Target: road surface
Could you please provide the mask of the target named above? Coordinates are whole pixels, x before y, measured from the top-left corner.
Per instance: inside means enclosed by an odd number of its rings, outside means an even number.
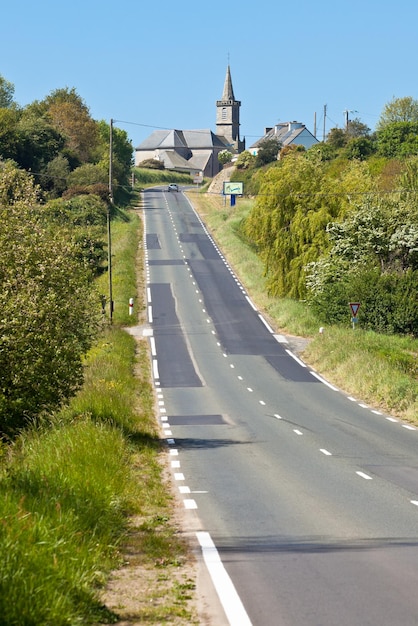
[[[148,310],[153,371],[162,424],[165,430],[174,477],[186,509],[199,518],[201,530],[196,534],[222,604],[226,624],[262,626],[416,626],[418,622],[418,430],[343,394],[304,365],[290,349],[284,336],[276,335],[253,304],[183,193],[167,193],[165,188],[144,191],[144,201]]]

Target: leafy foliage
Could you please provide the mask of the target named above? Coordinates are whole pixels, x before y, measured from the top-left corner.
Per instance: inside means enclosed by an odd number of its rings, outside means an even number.
[[[281,143],[276,139],[267,139],[261,143],[255,161],[255,167],[261,167],[276,160],[277,160],[278,154],[281,148]]]
[[[394,123],[403,122],[418,122],[418,101],[409,96],[405,97],[399,98],[394,98],[384,106],[382,113],[377,125],[377,130],[381,131],[388,126]]]
[[[36,188],[31,187],[29,177],[7,165],[0,173],[0,432],[11,434],[44,411],[56,408],[76,391],[82,380],[82,357],[92,341],[97,327],[99,307],[92,289],[89,269],[79,253],[80,248],[68,236],[68,231],[48,228],[41,216],[39,206],[28,203],[36,197]],[[17,193],[15,186],[21,179],[24,184]]]
[[[233,155],[230,151],[226,150],[223,150],[219,152],[218,157],[218,161],[223,165],[231,162],[233,157]]]
[[[312,305],[326,322],[341,322],[347,318],[347,303],[351,300],[362,302],[361,313],[362,326],[382,332],[389,332],[418,334],[418,210],[414,194],[413,199],[408,194],[402,199],[385,198],[366,202],[353,209],[342,222],[329,224],[327,229],[331,243],[329,253],[308,267],[308,283]]]
[[[351,206],[352,195],[372,189],[372,183],[366,167],[360,163],[348,163],[339,170],[333,171],[330,164],[321,160],[319,155],[307,152],[290,154],[273,168],[268,169],[264,174],[256,203],[243,227],[246,235],[254,244],[264,262],[269,292],[274,295],[285,295],[298,298],[304,296],[306,291],[305,278],[305,265],[316,260],[327,250],[329,245],[326,227],[330,221],[345,214]]]
[[[0,75],[0,108],[8,108],[12,106],[14,93],[14,86],[11,82],[7,81],[4,77]]]

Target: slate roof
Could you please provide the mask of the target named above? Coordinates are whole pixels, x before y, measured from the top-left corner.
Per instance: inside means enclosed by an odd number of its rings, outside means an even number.
[[[163,149],[167,150],[172,149],[177,149],[183,147],[190,149],[190,150],[209,149],[216,147],[223,149],[226,145],[222,138],[216,135],[210,129],[194,130],[174,130],[156,130],[139,145],[135,150],[148,150]]]
[[[317,143],[318,141],[306,127],[305,125],[298,122],[287,122],[283,123],[279,123],[267,131],[265,135],[254,143],[250,148],[258,148],[265,140],[277,139],[284,146],[292,144],[298,144],[297,138],[301,135],[310,135],[312,139],[312,143]]]

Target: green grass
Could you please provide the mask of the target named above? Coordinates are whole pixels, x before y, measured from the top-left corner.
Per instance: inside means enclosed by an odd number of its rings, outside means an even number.
[[[327,326],[323,335],[319,335],[319,328],[324,325],[313,313],[306,303],[284,298],[271,298],[266,294],[264,268],[256,254],[239,235],[239,225],[251,208],[251,200],[238,199],[235,208],[225,205],[222,197],[190,192],[190,198],[258,307],[277,331],[312,339],[302,357],[336,385],[362,400],[418,424],[418,340],[408,337],[382,335],[377,333],[365,332],[360,329],[352,330],[348,311],[346,327]]]
[[[137,281],[142,278],[141,266],[137,264],[138,256],[138,247],[142,241],[142,226],[137,211],[130,211],[118,210],[111,222],[112,277],[112,294],[114,305],[113,320],[115,324],[128,326],[137,323],[137,317],[144,308],[143,298],[137,296]],[[109,302],[109,275],[106,271],[97,281],[97,289],[106,296],[107,302]],[[133,315],[129,314],[129,298],[134,298]],[[109,318],[109,305],[106,304],[106,318]]]

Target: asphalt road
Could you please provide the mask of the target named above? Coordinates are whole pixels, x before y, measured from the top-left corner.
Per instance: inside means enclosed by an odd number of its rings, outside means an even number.
[[[172,458],[173,474],[187,509],[199,518],[201,527],[216,547],[204,553],[214,556],[218,587],[228,621],[232,626],[366,626],[417,626],[418,620],[418,486],[417,429],[376,411],[327,384],[293,355],[284,337],[276,335],[254,307],[244,289],[210,238],[184,193],[167,193],[165,189],[144,191],[144,205],[149,317],[154,380],[159,400],[160,414]]]

